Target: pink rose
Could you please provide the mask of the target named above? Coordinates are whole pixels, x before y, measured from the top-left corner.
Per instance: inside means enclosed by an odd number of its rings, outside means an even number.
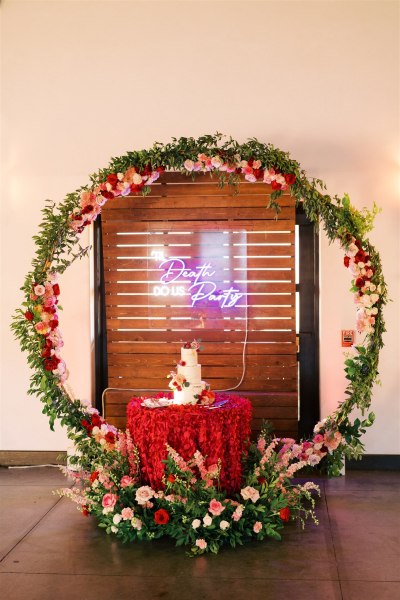
[[[125,488],[133,484],[134,483],[134,479],[131,477],[126,475],[121,478],[120,485],[123,488]]]
[[[260,495],[258,491],[254,488],[250,486],[246,486],[248,487],[243,488],[240,493],[244,500],[248,500],[249,499],[254,503],[259,499]]]
[[[188,159],[184,161],[184,166],[187,171],[193,171],[194,169],[194,162],[192,160]]]
[[[262,527],[262,523],[258,521],[254,524],[253,529],[253,531],[257,534],[261,531]]]
[[[122,508],[121,515],[124,520],[130,520],[132,519],[134,514],[133,510],[129,507]]]
[[[208,511],[215,516],[219,516],[225,509],[225,508],[220,502],[215,499],[211,500]]]
[[[44,295],[45,291],[45,287],[42,285],[39,284],[34,287],[34,292],[37,296],[41,296]]]
[[[203,539],[197,539],[195,543],[197,547],[201,549],[202,550],[206,549],[207,546],[207,542]]]
[[[103,508],[112,509],[115,505],[118,499],[118,495],[111,493],[107,493],[103,496],[102,500],[102,504]]]
[[[320,434],[318,434],[314,436],[313,440],[315,444],[319,444],[323,442],[324,439],[322,435]]]
[[[239,505],[235,510],[232,515],[232,519],[236,522],[239,521],[242,516],[243,510],[243,506],[241,505]]]
[[[135,497],[138,504],[142,505],[146,505],[150,499],[150,498],[154,497],[154,491],[148,486],[142,486],[136,491],[136,495]]]

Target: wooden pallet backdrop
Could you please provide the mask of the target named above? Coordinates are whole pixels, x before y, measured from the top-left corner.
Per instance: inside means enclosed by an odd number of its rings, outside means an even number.
[[[102,213],[102,231],[106,304],[108,371],[108,386],[122,391],[105,393],[105,413],[108,420],[119,427],[124,427],[126,404],[135,389],[166,390],[168,383],[166,376],[179,358],[181,342],[200,336],[204,348],[200,355],[203,378],[216,390],[235,387],[242,377],[242,357],[247,315],[248,337],[246,348],[246,375],[237,392],[250,397],[254,407],[253,429],[259,431],[263,418],[271,421],[277,434],[296,436],[298,417],[298,375],[295,316],[295,202],[287,193],[279,201],[281,208],[279,219],[275,219],[275,212],[266,208],[272,188],[264,184],[240,182],[238,193],[230,186],[221,187],[207,175],[198,177],[195,182],[178,174],[168,173],[152,186],[150,196],[127,197],[107,202]],[[152,294],[160,273],[154,252],[162,252],[166,258],[183,255],[201,259],[208,258],[219,274],[229,267],[231,283],[246,292],[234,310],[209,309],[202,315],[191,307],[186,296],[163,297]],[[221,251],[221,240],[226,240],[223,247],[229,251]]]

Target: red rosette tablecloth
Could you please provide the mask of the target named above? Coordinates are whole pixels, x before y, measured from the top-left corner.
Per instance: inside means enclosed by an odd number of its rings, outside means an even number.
[[[165,464],[161,462],[167,458],[167,443],[179,453],[186,461],[192,458],[197,449],[206,458],[205,465],[209,467],[221,460],[220,486],[229,493],[239,490],[241,486],[242,470],[242,457],[250,437],[251,404],[248,399],[231,394],[216,394],[215,408],[194,405],[171,405],[160,408],[147,408],[142,405],[144,398],[134,397],[129,403],[127,413],[127,424],[133,440],[137,447],[140,457],[143,480],[155,489],[163,489],[162,479]]]

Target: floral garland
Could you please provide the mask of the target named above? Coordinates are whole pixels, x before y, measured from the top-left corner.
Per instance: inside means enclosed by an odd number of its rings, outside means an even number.
[[[363,413],[370,407],[372,385],[377,380],[379,354],[385,329],[382,310],[388,299],[379,254],[366,238],[378,209],[358,211],[351,205],[347,194],[342,198],[328,196],[322,181],[308,178],[297,162],[280,150],[253,139],[242,145],[217,133],[198,138],[179,138],[166,145],[157,143],[149,150],[130,152],[111,161],[110,165],[91,176],[91,184],[71,193],[57,206],[50,202],[44,209],[39,234],[35,236],[36,254],[22,289],[25,296],[23,307],[16,310],[12,328],[33,370],[29,392],[42,400],[52,428],[58,417],[81,454],[72,460],[80,466],[73,474],[81,484],[63,492],[77,502],[83,514],[95,514],[100,526],[124,540],[151,539],[169,534],[180,545],[190,545],[192,553],[216,552],[225,544],[235,546],[253,538],[280,537],[279,531],[289,518],[314,518],[312,493],[315,484],[294,485],[291,478],[303,467],[321,465],[332,475],[339,474],[344,458],[361,458],[364,447],[360,437],[375,419],[372,412],[365,419],[350,421],[350,412],[357,406]],[[321,222],[330,241],[338,239],[345,254],[344,264],[350,272],[357,311],[357,327],[365,339],[344,362],[348,382],[345,398],[334,413],[316,425],[311,439],[298,443],[291,439],[271,439],[264,431],[255,445],[250,446],[244,472],[242,490],[232,499],[218,487],[218,465],[206,467],[206,459],[198,453],[188,463],[169,447],[164,490],[155,490],[141,484],[137,453],[128,432],[118,431],[101,417],[96,409],[73,397],[67,386],[68,369],[60,353],[63,343],[59,322],[59,276],[75,260],[88,254],[89,249],[79,245],[79,234],[97,218],[106,202],[120,196],[149,193],[151,186],[165,170],[178,171],[194,178],[198,172],[217,177],[220,185],[236,185],[242,180],[266,183],[266,205],[279,213],[279,198],[286,189],[302,205],[309,219],[317,225]],[[310,509],[303,506],[305,501],[311,502]]]

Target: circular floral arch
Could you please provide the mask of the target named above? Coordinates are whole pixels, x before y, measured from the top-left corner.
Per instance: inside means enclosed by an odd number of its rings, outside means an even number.
[[[150,150],[133,151],[111,161],[108,167],[92,175],[89,184],[71,193],[59,204],[47,202],[39,232],[35,237],[36,253],[22,288],[26,299],[15,313],[12,327],[33,371],[29,393],[39,397],[52,427],[58,418],[81,454],[71,460],[77,464],[72,474],[84,484],[61,492],[75,500],[83,513],[96,515],[100,526],[126,541],[170,536],[180,545],[189,545],[193,554],[217,552],[223,544],[237,545],[254,538],[280,537],[279,531],[289,518],[314,517],[312,492],[315,484],[293,485],[292,477],[300,468],[318,465],[332,475],[339,475],[344,456],[359,459],[363,453],[362,433],[373,423],[374,415],[352,421],[349,415],[354,408],[361,409],[363,416],[370,405],[372,387],[378,376],[378,360],[385,329],[382,310],[388,299],[379,254],[366,237],[378,209],[357,211],[347,197],[328,196],[323,181],[308,178],[298,163],[287,153],[253,138],[242,144],[218,134],[199,137],[174,139],[168,144],[155,143]],[[348,383],[343,400],[338,398],[338,408],[315,427],[313,437],[298,443],[294,440],[271,438],[266,430],[262,432],[256,444],[250,445],[245,460],[242,490],[229,498],[218,486],[218,470],[207,469],[204,457],[198,453],[188,463],[169,447],[163,489],[155,490],[141,483],[137,452],[128,432],[118,431],[106,422],[95,409],[72,396],[67,385],[68,371],[61,352],[63,344],[59,321],[60,286],[57,279],[73,261],[88,254],[89,248],[80,246],[79,236],[99,215],[105,203],[117,197],[149,193],[151,185],[165,170],[179,172],[195,178],[197,174],[209,173],[221,185],[237,185],[243,177],[250,182],[264,182],[270,186],[266,191],[266,206],[275,209],[279,219],[279,198],[287,188],[315,226],[322,225],[330,242],[338,240],[344,253],[344,265],[349,270],[357,314],[357,330],[364,334],[363,342],[354,348],[344,365]],[[304,507],[308,500],[312,508]]]

